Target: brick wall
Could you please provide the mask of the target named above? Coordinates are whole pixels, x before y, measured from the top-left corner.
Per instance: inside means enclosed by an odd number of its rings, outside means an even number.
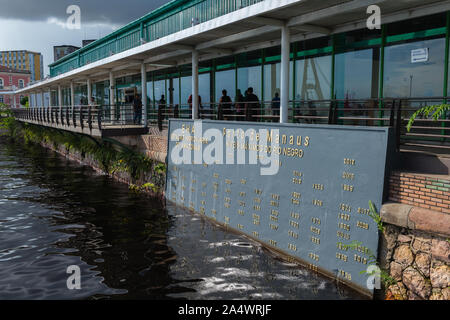
[[[450,214],[450,176],[437,176],[403,172],[393,172],[390,178],[389,199],[390,201],[402,203],[436,211]]]

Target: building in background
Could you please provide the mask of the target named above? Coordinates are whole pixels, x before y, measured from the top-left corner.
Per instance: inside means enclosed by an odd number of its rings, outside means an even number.
[[[96,41],[96,39],[92,39],[88,40],[82,40],[82,47],[84,47],[90,44],[91,43]]]
[[[58,61],[59,60],[65,56],[71,54],[81,48],[73,45],[58,45],[60,46],[55,46],[53,47],[54,53],[54,62]],[[82,47],[84,47],[97,40],[95,39],[91,39],[89,40],[82,40]]]
[[[54,55],[54,60],[55,62],[62,58],[63,57],[74,52],[79,49],[81,48],[76,46],[70,45],[61,45],[59,46],[55,46],[53,47]]]
[[[0,103],[4,103],[11,106],[16,107],[20,107],[20,102],[23,97],[28,96],[24,94],[20,95],[14,95],[13,92],[18,89],[22,89],[30,83],[31,79],[31,72],[26,70],[21,70],[15,69],[0,65]]]
[[[23,71],[29,71],[31,74],[31,82],[42,80],[44,78],[43,65],[43,56],[41,53],[33,52],[25,50],[17,50],[15,51],[0,51],[0,65],[5,66],[9,68],[18,70]]]

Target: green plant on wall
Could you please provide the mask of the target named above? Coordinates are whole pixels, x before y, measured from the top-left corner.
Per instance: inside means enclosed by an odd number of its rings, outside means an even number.
[[[90,137],[69,132],[28,124],[20,123],[9,117],[13,124],[9,127],[10,131],[8,134],[14,138],[21,138],[27,143],[45,143],[51,145],[56,149],[64,147],[66,151],[75,151],[80,153],[82,157],[89,155],[96,161],[102,171],[106,173],[113,174],[121,172],[127,173],[134,181],[143,180],[151,181],[136,188],[142,191],[147,191],[151,190],[155,192],[159,191],[163,186],[165,182],[165,165],[161,163],[157,163],[150,159],[140,152],[129,149],[119,143],[115,145],[112,141],[97,140]],[[5,108],[2,114],[10,114],[9,109]],[[3,117],[0,123],[0,126],[7,118]]]
[[[0,129],[5,132],[0,132],[0,134],[13,134],[13,132],[15,128],[14,123],[15,123],[15,119],[13,118],[12,113],[10,109],[10,107],[3,103],[0,103]]]
[[[388,271],[381,268],[376,257],[371,250],[365,247],[366,248],[365,252],[368,258],[367,265],[370,266],[376,266],[380,271],[379,276],[385,287],[388,287],[398,282],[390,276]],[[348,244],[342,244],[342,247],[346,250],[358,250],[358,248],[364,247],[363,243],[355,240]],[[366,270],[362,270],[359,274],[367,274],[368,276],[372,276],[376,275],[376,271],[369,272]]]
[[[384,232],[384,227],[382,221],[381,216],[377,211],[375,207],[375,206],[371,200],[369,200],[369,207],[370,211],[369,215],[377,225],[379,231]]]
[[[397,283],[397,281],[389,275],[389,272],[380,267],[377,257],[373,253],[370,249],[363,245],[363,243],[355,240],[348,244],[340,244],[346,250],[356,250],[356,251],[360,248],[364,248],[364,251],[368,258],[367,263],[368,266],[376,266],[380,272],[379,276],[385,287],[388,287],[392,285]],[[384,232],[385,230],[381,217],[372,201],[369,200],[369,207],[370,211],[369,215],[377,225],[377,227],[380,232]],[[370,268],[365,269],[367,270],[362,270],[359,274],[366,274],[370,276],[374,276],[376,272],[375,270],[371,272],[366,271]]]
[[[417,117],[421,116],[422,117],[427,118],[431,117],[434,121],[437,121],[443,117],[443,115],[447,113],[450,109],[450,104],[442,104],[440,105],[434,105],[428,106],[421,108],[414,113],[409,120],[409,121],[407,125],[407,129],[408,133],[411,130],[412,126],[415,121]]]

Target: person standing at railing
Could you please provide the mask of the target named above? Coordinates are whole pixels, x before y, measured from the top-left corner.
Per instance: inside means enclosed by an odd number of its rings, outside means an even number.
[[[133,102],[134,120],[134,124],[142,124],[142,101],[137,93],[136,92]]]
[[[244,101],[245,99],[243,95],[242,94],[240,89],[237,89],[235,100],[235,108],[237,117],[236,118],[237,121],[241,121],[244,120],[244,115],[245,115],[244,111],[245,111]]]
[[[162,110],[160,111],[165,112],[166,107],[166,103],[165,96],[163,95],[161,95],[161,99],[158,102],[158,110]]]
[[[158,127],[160,128],[160,132],[162,129],[162,123],[166,109],[166,103],[165,96],[161,94],[161,98],[158,102]]]
[[[219,120],[232,120],[232,117],[229,116],[233,114],[232,105],[232,100],[227,94],[227,90],[223,89],[225,90],[222,90],[222,96],[219,101],[218,116]]]
[[[201,97],[199,94],[198,98],[199,108],[199,116],[201,120],[202,116],[201,118],[202,113],[202,104]],[[191,94],[188,99],[188,102],[191,114],[192,114],[192,94]]]
[[[254,117],[258,115],[258,111],[260,107],[260,104],[259,99],[253,92],[253,88],[251,87],[247,89],[247,94],[245,98],[245,111],[246,121],[257,121],[259,120]]]
[[[280,110],[280,99],[278,91],[277,93],[276,91],[275,96],[272,100],[271,109],[272,107],[272,113],[274,117],[272,120],[274,121],[272,122],[279,122]]]

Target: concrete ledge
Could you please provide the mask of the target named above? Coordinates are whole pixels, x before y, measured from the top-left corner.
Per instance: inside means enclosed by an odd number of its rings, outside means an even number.
[[[444,237],[450,236],[450,215],[448,214],[439,212],[404,204],[396,203],[389,203],[382,205],[381,214],[382,221],[389,224],[414,230],[418,230],[440,235]]]

